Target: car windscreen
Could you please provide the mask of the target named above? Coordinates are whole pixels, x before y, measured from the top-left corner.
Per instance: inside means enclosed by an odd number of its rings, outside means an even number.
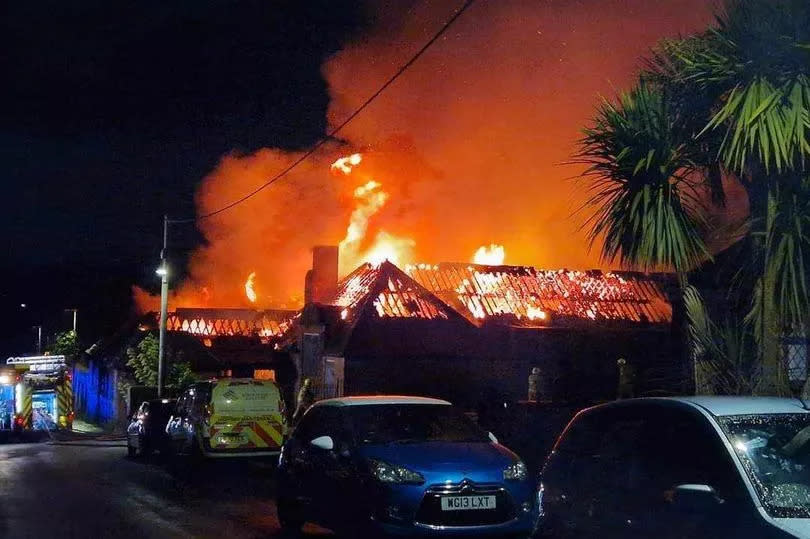
[[[414,404],[374,404],[349,407],[348,412],[358,444],[417,443],[438,441],[445,442],[489,442],[488,435],[451,405]]]
[[[755,488],[766,511],[773,517],[810,518],[810,413],[794,414],[763,414],[720,417],[718,421],[742,463]]]

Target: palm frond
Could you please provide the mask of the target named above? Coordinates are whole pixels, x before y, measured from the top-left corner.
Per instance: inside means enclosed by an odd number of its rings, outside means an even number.
[[[689,328],[688,332],[690,352],[695,365],[697,388],[712,394],[740,395],[754,393],[761,380],[761,368],[757,355],[754,334],[749,327],[736,323],[725,312],[723,324],[717,324],[711,319],[702,296],[694,286],[686,286],[683,294],[685,310]]]
[[[665,42],[650,62],[654,71],[674,82],[702,91],[715,98],[716,102],[702,134],[720,132],[723,136],[717,153],[727,167],[738,173],[745,172],[753,163],[760,164],[768,173],[773,167],[779,172],[804,168],[810,147],[806,133],[810,123],[810,2],[794,0],[726,0],[724,8],[717,16],[717,27],[701,34],[684,39]]]
[[[575,161],[588,165],[585,176],[591,179],[591,196],[587,203],[594,211],[586,223],[592,245],[602,239],[602,256],[609,260],[619,259],[622,264],[641,268],[668,267],[680,272],[686,271],[709,257],[700,233],[701,211],[699,200],[687,179],[701,168],[694,161],[689,135],[683,135],[677,113],[670,108],[663,92],[652,84],[642,81],[634,90],[619,97],[618,103],[603,101],[592,126],[587,129]]]
[[[808,275],[805,263],[810,261],[810,178],[799,178],[793,177],[777,182],[771,191],[769,203],[774,211],[768,227],[765,245],[766,271],[773,276],[774,299],[779,321],[784,328],[799,328],[807,321],[810,298],[808,291]]]

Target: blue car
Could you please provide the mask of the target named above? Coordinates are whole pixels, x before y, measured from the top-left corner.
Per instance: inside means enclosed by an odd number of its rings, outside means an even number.
[[[282,529],[295,534],[305,522],[313,522],[331,529],[371,537],[382,535],[529,535],[536,520],[535,502],[536,491],[523,462],[490,434],[483,431],[447,401],[418,397],[375,396],[331,399],[318,402],[308,410],[282,449],[277,475],[277,510]]]

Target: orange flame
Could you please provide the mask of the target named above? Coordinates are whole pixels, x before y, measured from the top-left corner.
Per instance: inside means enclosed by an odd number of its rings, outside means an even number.
[[[396,263],[400,263],[408,259],[415,242],[408,238],[400,238],[382,230],[377,233],[371,246],[363,250],[362,246],[367,234],[370,220],[383,209],[390,197],[389,193],[383,190],[382,183],[368,177],[366,182],[356,187],[353,192],[356,207],[351,214],[345,237],[340,243],[340,263],[349,269],[365,261],[377,266],[386,260]],[[337,159],[331,166],[331,171],[350,176],[363,160],[362,154],[356,153]]]
[[[371,249],[366,252],[364,257],[365,261],[370,263],[376,266],[387,260],[395,264],[400,264],[404,259],[409,258],[410,251],[416,243],[412,240],[407,238],[399,238],[384,231],[380,231],[375,238],[375,242]]]
[[[380,189],[381,185],[377,182],[371,180],[354,190],[354,197],[358,203],[351,215],[345,238],[340,243],[341,250],[354,247],[358,243],[364,238],[368,227],[369,219],[383,207],[388,199],[388,194]]]
[[[353,167],[359,165],[362,160],[362,155],[356,152],[355,154],[337,159],[331,166],[331,171],[339,171],[348,176],[352,171]]]
[[[505,250],[503,246],[494,243],[487,246],[482,246],[474,253],[473,261],[475,264],[490,265],[503,265],[505,258]]]
[[[547,313],[543,310],[537,307],[529,306],[526,311],[527,317],[531,320],[538,320],[543,321],[547,319]]]
[[[248,299],[251,303],[255,303],[257,300],[257,294],[255,290],[255,284],[256,272],[251,272],[248,277],[246,281],[244,286],[246,295]]]

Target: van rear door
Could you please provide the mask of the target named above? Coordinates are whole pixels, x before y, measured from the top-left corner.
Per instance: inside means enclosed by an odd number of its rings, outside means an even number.
[[[208,442],[212,451],[252,452],[257,451],[270,451],[277,452],[281,447],[286,431],[286,426],[283,416],[283,407],[279,389],[272,381],[241,379],[217,381],[213,386],[209,410]]]

